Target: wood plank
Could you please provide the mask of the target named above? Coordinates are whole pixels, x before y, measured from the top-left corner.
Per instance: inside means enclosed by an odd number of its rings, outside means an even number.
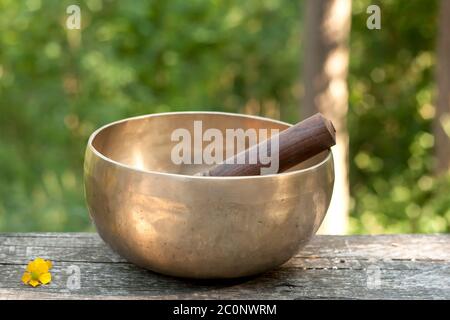
[[[376,299],[380,298],[395,299],[450,299],[450,235],[396,235],[374,236],[317,236],[291,260],[279,268],[256,277],[223,281],[187,280],[163,276],[137,267],[128,263],[108,248],[95,233],[33,233],[29,234],[0,234],[0,299],[106,299],[312,299],[332,298],[337,299]],[[20,278],[28,261],[37,255],[54,261],[53,280],[50,285],[33,288],[21,284]],[[74,276],[71,268],[80,268],[80,288],[72,286],[70,281]]]

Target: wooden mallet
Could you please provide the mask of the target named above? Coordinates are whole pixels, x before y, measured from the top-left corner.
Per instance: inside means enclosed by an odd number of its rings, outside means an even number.
[[[241,159],[250,159],[250,154],[264,148],[270,155],[271,145],[275,140],[273,139],[278,139],[278,154],[279,168],[277,173],[283,172],[296,165],[314,156],[336,144],[336,132],[332,122],[319,113],[310,117],[258,144],[254,145],[206,171],[195,174],[201,176],[245,176],[260,175],[261,168],[269,166],[261,163],[259,157],[256,163],[247,163],[241,164],[236,160]]]

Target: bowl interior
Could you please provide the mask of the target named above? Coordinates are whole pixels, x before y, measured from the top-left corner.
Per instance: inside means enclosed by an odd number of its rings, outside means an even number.
[[[212,165],[198,164],[175,164],[171,157],[173,148],[181,141],[171,138],[176,129],[186,129],[190,137],[187,142],[191,144],[191,160],[195,152],[204,150],[212,141],[204,141],[203,135],[207,129],[218,129],[224,138],[220,149],[216,152],[221,152],[225,160],[227,154],[236,152],[235,141],[226,138],[226,129],[240,129],[244,130],[251,129],[266,129],[269,136],[273,133],[272,128],[281,131],[287,129],[290,125],[286,123],[258,117],[233,114],[200,112],[188,113],[177,113],[157,114],[127,119],[107,125],[99,130],[93,135],[91,143],[93,147],[104,156],[114,161],[139,170],[188,175],[204,170]],[[304,169],[319,163],[328,155],[326,151],[290,169],[289,171]],[[246,138],[245,149],[253,144]],[[193,143],[196,138],[199,144]],[[198,122],[194,125],[194,121],[202,121]]]

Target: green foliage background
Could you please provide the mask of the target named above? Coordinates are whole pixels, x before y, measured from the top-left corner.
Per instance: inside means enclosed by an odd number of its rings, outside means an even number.
[[[0,231],[77,231],[92,230],[84,203],[82,177],[84,149],[89,134],[96,128],[108,122],[133,115],[176,110],[214,110],[258,114],[293,122],[299,120],[299,107],[303,89],[300,80],[303,46],[303,2],[286,0],[208,1],[203,0],[121,1],[0,0]],[[371,1],[353,1],[351,43],[349,131],[351,138],[350,158],[352,203],[351,232],[444,232],[450,230],[450,178],[433,176],[431,121],[433,114],[436,23],[437,1],[382,1],[382,30],[367,30],[365,9]],[[65,30],[66,6],[80,4],[82,15],[82,31]]]

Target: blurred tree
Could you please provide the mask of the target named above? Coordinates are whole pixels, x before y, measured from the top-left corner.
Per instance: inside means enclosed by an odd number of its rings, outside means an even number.
[[[351,20],[351,0],[308,0],[306,6],[306,50],[304,64],[304,83],[305,93],[301,110],[304,117],[309,116],[318,111],[322,113],[333,122],[337,132],[337,144],[333,149],[336,177],[333,195],[329,210],[322,226],[320,232],[331,234],[342,234],[346,232],[348,221],[349,188],[348,179],[348,134],[346,120],[348,104],[347,76],[349,55],[348,42]]]
[[[436,78],[437,82],[438,94],[436,105],[436,113],[433,125],[435,140],[436,166],[436,172],[439,174],[447,171],[450,167],[450,0],[440,0],[440,6],[437,45],[437,59]]]
[[[65,29],[67,5],[75,4],[70,0],[0,0],[0,231],[73,231],[92,230],[83,198],[83,153],[87,139],[94,129],[108,122],[129,116],[155,112],[186,110],[213,110],[256,114],[293,122],[298,120],[299,100],[305,90],[299,79],[300,68],[305,45],[302,35],[304,1],[285,0],[209,1],[199,0],[133,1],[79,0],[82,18],[81,31]],[[450,175],[433,175],[434,139],[432,123],[435,115],[435,72],[438,1],[353,0],[351,21],[348,126],[350,137],[350,233],[450,232]],[[380,5],[382,18],[381,30],[370,30],[366,27],[368,6]]]
[[[433,175],[434,141],[432,124],[435,113],[434,97],[435,93],[435,72],[438,1],[353,0],[350,57],[348,127],[351,135],[350,154],[350,182],[352,198],[350,204],[350,233],[425,233],[446,232],[450,231],[450,175]],[[380,30],[367,30],[367,7],[373,4],[380,6],[382,21]]]
[[[0,0],[0,231],[75,231],[92,230],[83,197],[83,156],[88,136],[100,125],[126,117],[157,112],[196,110],[205,110],[250,113],[295,122],[298,118],[298,76],[300,44],[299,39],[301,20],[299,16],[301,2],[284,0],[212,1],[196,0],[136,1],[87,0],[78,2],[81,10],[81,30],[67,30],[67,7],[76,3],[70,0]]]

